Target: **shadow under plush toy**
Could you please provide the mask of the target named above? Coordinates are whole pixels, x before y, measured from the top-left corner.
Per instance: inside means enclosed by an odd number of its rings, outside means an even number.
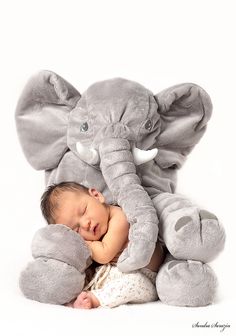
[[[211,115],[212,105],[208,94],[196,84],[182,84],[171,87],[156,95],[137,83],[120,78],[103,81],[94,84],[82,95],[71,85],[55,73],[48,71],[41,71],[29,80],[19,100],[16,111],[16,121],[18,133],[23,150],[29,162],[36,169],[46,171],[46,185],[67,181],[73,181],[88,187],[94,187],[103,193],[107,203],[116,204],[122,207],[130,224],[129,244],[118,259],[118,268],[124,272],[129,272],[146,266],[151,258],[158,235],[167,247],[169,253],[157,276],[156,285],[159,298],[164,303],[181,306],[202,306],[212,303],[216,287],[216,277],[207,262],[212,261],[224,247],[225,233],[216,216],[205,210],[201,209],[183,196],[175,194],[177,170],[182,166],[187,156],[205,132],[207,123]],[[63,304],[70,301],[80,293],[84,285],[85,271],[92,261],[87,246],[79,235],[63,225],[50,225],[39,230],[36,234],[32,244],[34,259],[20,275],[20,286],[26,297],[48,303]]]

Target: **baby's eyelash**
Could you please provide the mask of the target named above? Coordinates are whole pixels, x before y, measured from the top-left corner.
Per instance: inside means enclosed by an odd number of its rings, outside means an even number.
[[[73,230],[77,230],[80,226],[81,225],[77,224],[73,227]]]
[[[77,223],[75,230],[77,233],[78,233],[80,229],[80,225],[78,224]]]

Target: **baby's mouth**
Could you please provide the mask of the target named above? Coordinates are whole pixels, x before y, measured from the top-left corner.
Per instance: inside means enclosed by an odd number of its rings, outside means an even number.
[[[98,225],[97,223],[93,229],[94,236],[95,234],[96,236]]]

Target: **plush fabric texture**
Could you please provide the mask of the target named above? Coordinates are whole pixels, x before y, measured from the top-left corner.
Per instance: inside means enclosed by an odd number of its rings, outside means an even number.
[[[24,89],[16,109],[16,123],[20,141],[26,157],[31,165],[36,169],[45,170],[47,185],[64,181],[73,181],[88,187],[95,187],[104,194],[107,203],[121,205],[130,223],[129,244],[118,259],[118,268],[124,272],[129,272],[146,266],[151,258],[158,235],[174,258],[198,261],[198,267],[192,269],[188,293],[189,301],[187,305],[203,305],[212,301],[214,296],[213,283],[207,273],[202,285],[205,289],[197,293],[205,297],[207,287],[211,288],[208,299],[195,300],[195,278],[199,279],[198,268],[209,269],[202,264],[214,259],[223,248],[225,239],[225,233],[216,216],[192,203],[186,197],[175,194],[178,170],[184,163],[188,155],[203,135],[212,112],[212,103],[207,93],[198,85],[190,83],[179,84],[155,94],[138,83],[121,78],[116,78],[95,83],[81,95],[74,87],[57,74],[49,71],[42,71],[30,78]],[[187,284],[185,268],[180,268],[177,276],[175,272],[168,273],[172,281],[166,282],[164,276],[159,278],[158,289],[163,293],[160,297],[163,302],[184,305],[186,301],[180,299],[182,293],[184,298]],[[151,150],[158,147],[158,153],[154,158],[139,165],[135,165],[133,146],[143,150]],[[173,301],[170,293],[176,280],[180,295]],[[59,254],[59,261],[68,263],[70,259],[69,254]],[[53,248],[60,245],[60,239],[53,237],[54,242]],[[79,242],[79,249],[84,250],[84,245]],[[183,278],[180,282],[177,277]]]
[[[51,259],[56,259],[59,261],[63,262],[76,268],[79,272],[83,273],[92,262],[89,249],[83,238],[72,230],[66,226],[59,224],[52,224],[38,230],[33,239],[32,244],[32,254],[35,259],[41,257]]]
[[[215,275],[209,265],[201,263],[199,261],[174,259],[171,255],[168,255],[163,266],[161,268],[157,275],[156,286],[160,300],[170,305],[195,307],[200,306],[205,306],[211,304],[216,292],[217,284],[217,280]]]
[[[176,258],[202,261],[204,263],[209,262],[216,258],[217,256],[223,248],[225,243],[225,232],[217,217],[208,211],[201,209],[183,196],[174,194],[163,193],[156,197],[153,201],[160,217],[160,236],[167,246],[170,253]]]
[[[22,272],[20,276],[20,287],[25,296],[31,299],[45,303],[62,304],[69,302],[74,298],[82,291],[85,281],[85,271],[92,262],[88,248],[82,237],[67,227],[59,224],[55,225],[52,224],[37,231],[32,242],[32,254],[35,260],[30,262]]]

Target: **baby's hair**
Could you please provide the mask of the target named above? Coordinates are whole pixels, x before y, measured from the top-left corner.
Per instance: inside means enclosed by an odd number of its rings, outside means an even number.
[[[53,184],[48,187],[47,188],[43,194],[41,198],[41,210],[44,217],[48,224],[55,224],[55,210],[58,209],[58,202],[60,197],[63,192],[67,191],[88,193],[88,188],[84,187],[84,186],[74,182],[62,182],[58,184]]]

